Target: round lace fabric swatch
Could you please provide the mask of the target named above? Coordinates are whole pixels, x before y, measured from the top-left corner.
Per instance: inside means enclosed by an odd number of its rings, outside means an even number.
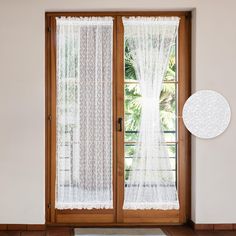
[[[200,138],[207,139],[213,138],[221,134],[225,131],[228,126],[230,121],[231,113],[230,107],[226,99],[220,94],[214,91],[210,90],[200,90],[189,97],[184,106],[183,111],[183,120],[186,127],[192,134]]]

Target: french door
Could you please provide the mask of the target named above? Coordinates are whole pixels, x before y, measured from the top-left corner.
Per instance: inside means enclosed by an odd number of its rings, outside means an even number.
[[[169,224],[181,224],[186,222],[190,216],[190,136],[185,128],[181,117],[183,105],[190,94],[190,41],[191,19],[189,12],[107,12],[56,13],[46,13],[46,220],[48,224],[63,224],[107,226],[112,225],[146,225]],[[111,156],[112,206],[105,208],[80,208],[73,207],[65,209],[58,207],[56,203],[58,194],[57,184],[58,172],[57,146],[58,112],[58,89],[57,84],[58,64],[57,17],[93,17],[113,17],[112,40],[112,93],[111,106],[112,120],[111,124],[112,140]],[[125,40],[124,26],[122,20],[123,16],[128,17],[136,16],[155,17],[161,16],[166,17],[174,16],[180,18],[178,33],[171,48],[171,56],[168,62],[168,70],[165,76],[160,97],[160,109],[161,121],[165,139],[164,143],[171,161],[171,168],[162,171],[170,172],[174,177],[179,203],[179,209],[124,209],[124,199],[127,182],[132,171],[132,162],[135,153],[139,134],[140,112],[142,108],[140,89],[140,85],[136,77],[135,69],[131,63],[133,59]],[[76,139],[74,130],[69,136],[69,143]],[[82,173],[82,168],[75,171]]]

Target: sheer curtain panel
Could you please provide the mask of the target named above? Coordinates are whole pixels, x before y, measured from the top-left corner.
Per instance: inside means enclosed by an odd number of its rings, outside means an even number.
[[[164,210],[171,209],[179,209],[178,199],[173,172],[171,170],[170,160],[168,154],[166,144],[164,144],[164,137],[161,126],[160,117],[159,99],[162,88],[163,79],[165,75],[171,47],[175,41],[178,29],[179,22],[179,18],[175,17],[135,17],[127,18],[123,17],[124,31],[125,40],[129,47],[134,62],[135,72],[140,85],[142,105],[139,139],[136,148],[136,152],[133,158],[130,174],[125,189],[124,209],[160,209]]]
[[[113,208],[112,173],[112,79],[113,19],[110,17],[62,17],[56,19],[57,31],[57,46],[56,50],[57,56],[57,75],[56,80],[57,98],[56,111],[57,115],[56,152],[56,209],[92,209]]]

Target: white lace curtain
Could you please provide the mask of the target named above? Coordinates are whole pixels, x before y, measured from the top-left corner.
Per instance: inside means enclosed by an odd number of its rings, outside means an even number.
[[[178,209],[179,205],[173,172],[171,170],[170,160],[168,156],[167,148],[164,143],[164,137],[160,122],[159,100],[162,87],[162,82],[166,72],[171,47],[175,40],[177,33],[179,22],[179,18],[175,17],[132,17],[123,19],[125,40],[131,50],[131,54],[134,61],[135,72],[140,85],[142,106],[139,139],[136,148],[136,152],[133,159],[130,173],[125,191],[124,209]]]
[[[82,18],[56,18],[57,30],[57,118],[56,156],[57,170],[56,189],[56,208],[61,209],[74,209],[113,208],[112,183],[112,63],[113,19],[109,17],[84,17]]]

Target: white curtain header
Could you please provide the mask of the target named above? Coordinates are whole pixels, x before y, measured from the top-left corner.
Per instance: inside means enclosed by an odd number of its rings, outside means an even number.
[[[56,18],[57,24],[62,25],[97,25],[106,25],[108,26],[113,25],[113,17],[58,17]]]
[[[123,23],[125,25],[169,25],[178,26],[179,24],[180,18],[178,17],[122,17]]]

